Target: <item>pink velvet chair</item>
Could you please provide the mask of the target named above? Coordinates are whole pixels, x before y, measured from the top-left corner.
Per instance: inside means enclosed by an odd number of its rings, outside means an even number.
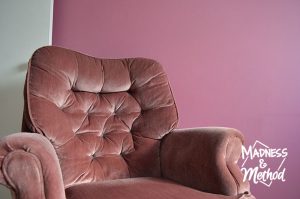
[[[17,133],[1,139],[0,144],[1,166],[0,183],[11,189],[15,198],[22,199],[174,199],[218,199],[255,198],[250,194],[248,181],[243,182],[243,176],[237,164],[241,151],[243,137],[237,130],[229,128],[210,128],[176,129],[178,115],[167,77],[160,64],[153,60],[142,58],[118,59],[99,59],[58,47],[50,46],[37,49],[30,60],[24,92],[25,101],[22,131],[27,133]]]

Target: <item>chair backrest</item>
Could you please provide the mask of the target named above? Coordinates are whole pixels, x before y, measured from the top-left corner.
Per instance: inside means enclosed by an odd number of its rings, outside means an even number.
[[[142,58],[118,59],[99,59],[60,47],[48,46],[36,50],[32,56],[29,65],[24,92],[25,103],[22,130],[41,134],[47,137],[53,145],[59,158],[65,186],[68,187],[74,184],[80,183],[141,176],[160,176],[160,166],[159,151],[161,138],[175,128],[178,120],[177,111],[167,78],[160,64],[153,60]]]

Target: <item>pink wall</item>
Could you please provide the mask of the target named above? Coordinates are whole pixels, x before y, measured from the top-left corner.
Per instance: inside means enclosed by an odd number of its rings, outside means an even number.
[[[276,0],[268,1],[245,1],[153,0],[149,1],[131,0],[122,1],[110,0],[91,0],[87,1],[77,0],[55,1],[53,43],[98,57],[132,57],[139,56],[157,59],[164,65],[173,89],[180,115],[180,127],[212,126],[230,126],[242,130],[247,139],[247,144],[251,144],[257,139],[273,147],[288,147],[289,155],[286,164],[287,174],[285,183],[275,182],[270,189],[261,184],[252,185],[252,190],[258,198],[281,198],[294,199],[298,198],[300,160],[299,160],[300,98],[300,1],[280,1]]]

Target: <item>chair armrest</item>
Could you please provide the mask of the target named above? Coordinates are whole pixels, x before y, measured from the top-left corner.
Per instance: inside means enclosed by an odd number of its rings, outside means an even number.
[[[52,145],[46,138],[41,135],[32,133],[17,133],[5,137],[0,140],[0,164],[1,168],[0,173],[0,183],[11,189],[14,196],[19,199],[65,199],[65,194],[62,176],[58,158]]]
[[[229,128],[221,128],[210,127],[206,128],[182,129],[175,130],[163,138],[161,149],[161,168],[163,177],[167,178],[187,186],[203,191],[217,194],[230,195],[238,195],[241,197],[252,197],[249,188],[249,184],[247,181],[243,182],[243,175],[237,164],[237,162],[240,156],[243,142],[243,136],[239,131]]]

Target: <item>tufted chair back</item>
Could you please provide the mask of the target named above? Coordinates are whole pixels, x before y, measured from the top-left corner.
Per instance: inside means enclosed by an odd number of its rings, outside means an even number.
[[[159,151],[161,138],[175,128],[178,120],[177,111],[167,78],[161,66],[155,61],[143,58],[121,59],[100,59],[81,54],[70,50],[52,46],[41,48],[34,52],[29,64],[24,92],[25,103],[22,130],[41,134],[47,137],[53,145],[60,161],[65,187],[80,183],[141,176],[160,176],[160,156]]]

